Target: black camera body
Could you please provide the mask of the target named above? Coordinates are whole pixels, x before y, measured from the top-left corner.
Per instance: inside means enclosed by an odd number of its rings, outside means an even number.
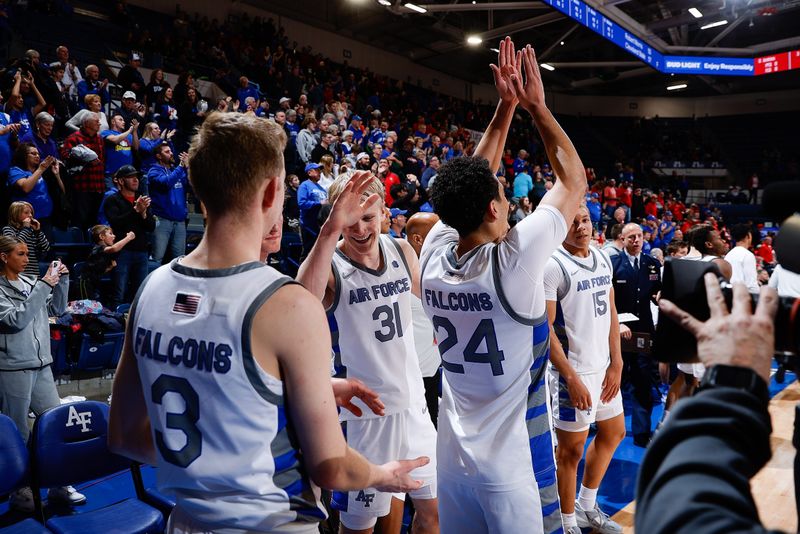
[[[719,278],[723,294],[729,309],[732,302],[732,286],[724,280],[717,266],[713,263],[672,258],[668,258],[664,266],[661,297],[669,300],[701,321],[706,321],[710,316],[703,276],[710,271]],[[653,353],[658,360],[666,362],[690,362],[697,361],[697,342],[693,335],[665,314],[660,314],[654,340]],[[797,318],[800,307],[800,299],[780,296],[778,310],[775,320],[775,353],[779,360],[786,360],[789,365],[800,356],[800,322]],[[757,305],[759,294],[751,293],[753,308]]]

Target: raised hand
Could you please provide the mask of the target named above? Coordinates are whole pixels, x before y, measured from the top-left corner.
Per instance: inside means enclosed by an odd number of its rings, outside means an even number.
[[[380,200],[380,195],[373,194],[366,198],[362,198],[374,177],[370,171],[357,171],[353,175],[333,205],[329,216],[329,220],[335,229],[344,229],[358,222],[367,210],[374,204]]]
[[[537,108],[545,107],[545,99],[543,85],[541,75],[533,48],[529,44],[521,51],[522,63],[524,67],[525,79],[524,84],[521,76],[516,76],[511,78],[519,103],[529,112]]]
[[[40,162],[39,167],[42,171],[46,170],[47,169],[54,163],[55,159],[51,156],[47,156],[44,160]]]
[[[509,37],[507,37],[499,43],[498,65],[490,64],[498,94],[501,100],[511,103],[516,103],[518,98],[513,81],[516,78],[521,78],[520,67],[521,56],[520,53],[515,53],[513,41]]]

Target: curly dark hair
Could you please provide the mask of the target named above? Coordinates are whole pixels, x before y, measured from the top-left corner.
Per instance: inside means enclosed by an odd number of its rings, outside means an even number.
[[[475,231],[482,223],[487,206],[491,201],[500,199],[498,183],[486,159],[477,156],[455,158],[440,166],[431,190],[431,202],[436,213],[444,223],[453,228],[463,237]]]
[[[691,230],[688,238],[689,242],[692,246],[703,254],[711,252],[705,244],[710,240],[710,234],[715,231],[711,225],[705,224],[694,226]]]

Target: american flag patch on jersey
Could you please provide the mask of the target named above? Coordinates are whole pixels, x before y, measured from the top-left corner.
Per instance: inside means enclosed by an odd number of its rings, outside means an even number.
[[[175,302],[173,306],[173,312],[191,315],[196,315],[200,303],[201,297],[197,295],[178,292],[176,295]]]

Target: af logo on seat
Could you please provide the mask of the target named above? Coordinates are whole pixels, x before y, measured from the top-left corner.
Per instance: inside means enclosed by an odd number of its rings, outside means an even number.
[[[77,425],[81,426],[81,432],[83,433],[91,431],[91,412],[89,411],[79,413],[74,406],[70,406],[69,409],[67,422],[65,426],[70,427]]]

